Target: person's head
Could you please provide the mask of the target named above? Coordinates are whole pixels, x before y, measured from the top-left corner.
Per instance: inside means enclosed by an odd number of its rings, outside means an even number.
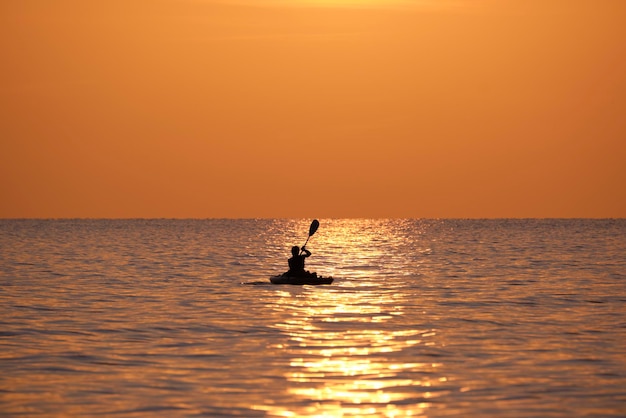
[[[300,249],[298,246],[293,246],[291,250],[293,256],[295,256],[299,255]]]

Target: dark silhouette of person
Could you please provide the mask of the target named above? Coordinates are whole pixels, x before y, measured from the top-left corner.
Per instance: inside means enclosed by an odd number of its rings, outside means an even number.
[[[311,256],[311,252],[307,250],[305,246],[302,247],[303,254],[300,253],[300,248],[297,246],[293,246],[291,251],[292,253],[292,257],[288,259],[289,270],[286,274],[289,276],[298,277],[307,277],[313,275],[304,269],[305,263],[305,258]]]

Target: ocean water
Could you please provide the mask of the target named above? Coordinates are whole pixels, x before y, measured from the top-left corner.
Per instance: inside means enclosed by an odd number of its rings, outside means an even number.
[[[291,245],[303,245],[311,220],[0,220],[0,416],[15,417],[359,417],[626,417],[626,220],[320,220],[321,226],[308,245],[313,254],[306,262],[309,270],[336,278],[329,286],[278,286],[269,284],[268,277],[286,270]]]

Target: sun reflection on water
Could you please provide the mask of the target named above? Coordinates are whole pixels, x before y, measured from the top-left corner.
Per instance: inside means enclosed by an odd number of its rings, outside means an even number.
[[[374,290],[360,290],[338,287],[321,289],[305,288],[296,290],[279,291],[275,302],[269,307],[280,312],[283,319],[274,326],[285,334],[287,343],[277,344],[270,348],[280,351],[288,360],[289,370],[284,376],[288,383],[287,394],[294,401],[287,404],[267,404],[254,407],[272,416],[310,416],[321,417],[372,416],[398,417],[405,416],[423,416],[430,405],[430,399],[441,394],[430,389],[439,382],[432,379],[433,370],[442,365],[415,360],[420,347],[427,344],[437,335],[433,330],[406,327],[400,302],[394,293],[379,293]]]
[[[416,238],[415,225],[407,225],[405,221],[322,220],[320,228],[308,245],[313,254],[306,267],[323,275],[331,274],[339,279],[330,287],[301,287],[276,289],[275,298],[266,306],[275,312],[278,319],[274,326],[286,338],[270,347],[283,360],[288,371],[283,376],[287,383],[283,393],[276,399],[254,407],[272,416],[327,417],[368,416],[400,417],[405,416],[424,416],[434,398],[445,393],[441,386],[440,364],[429,362],[424,350],[435,343],[436,331],[419,324],[419,318],[406,318],[414,301],[406,299],[406,292],[397,292],[398,283],[380,278],[391,267],[397,273],[399,266],[410,275],[415,274],[422,259],[421,254],[430,250]],[[404,248],[410,244],[417,256],[407,256]],[[306,220],[300,225],[294,225],[294,231],[307,229]],[[283,242],[285,249],[293,243]]]
[[[307,262],[307,266],[321,274],[360,280],[357,285],[361,289],[365,286],[378,285],[382,276],[389,274],[396,276],[401,272],[406,275],[413,275],[424,261],[424,254],[430,253],[429,243],[421,239],[421,231],[427,228],[426,224],[416,226],[416,221],[404,220],[392,220],[366,221],[354,219],[350,220],[321,220],[321,225],[316,235],[312,237],[308,247],[314,254]],[[304,222],[299,229],[306,229]],[[354,285],[346,282],[345,286]]]

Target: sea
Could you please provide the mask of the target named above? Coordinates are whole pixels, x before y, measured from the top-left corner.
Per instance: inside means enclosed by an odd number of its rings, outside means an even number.
[[[626,219],[320,219],[320,228],[309,238],[310,219],[220,219],[38,220],[0,220],[0,417],[597,417],[626,417]],[[316,286],[271,285],[268,277],[286,271],[292,245],[303,245],[309,237],[306,269],[334,278],[333,284]]]

